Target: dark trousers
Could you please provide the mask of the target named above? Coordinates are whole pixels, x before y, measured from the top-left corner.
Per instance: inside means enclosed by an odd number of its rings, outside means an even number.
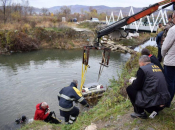
[[[173,99],[175,92],[175,66],[168,66],[164,65],[164,71],[166,80],[168,85],[168,89],[171,96],[171,98],[167,105],[169,107],[171,103],[171,102]]]
[[[79,109],[76,107],[75,107],[70,111],[64,111],[60,110],[60,115],[64,117],[65,118],[65,122],[68,122],[70,118],[70,116],[77,117],[79,114]]]
[[[53,116],[49,116],[43,121],[50,123],[56,124],[60,124],[62,122],[56,118],[52,117]]]
[[[162,60],[161,49],[162,48],[158,47],[158,56],[157,57],[159,62],[163,61]]]
[[[133,87],[131,86],[133,85],[129,85],[126,90],[129,97],[134,108],[134,112],[139,113],[145,112],[144,111],[145,109],[148,113],[152,113],[154,111],[158,112],[162,110],[163,108],[164,107],[155,106],[147,108],[142,108],[136,105],[135,104],[136,97],[138,90],[137,90]]]

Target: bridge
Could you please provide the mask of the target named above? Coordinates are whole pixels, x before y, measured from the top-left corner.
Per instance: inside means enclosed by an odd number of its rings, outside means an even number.
[[[144,17],[139,20],[132,23],[123,27],[121,27],[125,30],[143,31],[146,32],[156,32],[158,25],[158,23],[162,22],[164,26],[168,21],[168,19],[166,10],[159,10],[159,11],[158,15],[155,15],[154,13],[149,16]],[[124,18],[122,11],[121,9],[120,12],[119,12],[117,20],[115,21],[113,12],[112,11],[109,20],[108,18],[106,15],[106,21],[107,25],[108,25],[121,19]],[[130,16],[134,14],[135,14],[132,5],[128,14],[128,16]],[[147,23],[145,25],[144,22],[146,19]]]

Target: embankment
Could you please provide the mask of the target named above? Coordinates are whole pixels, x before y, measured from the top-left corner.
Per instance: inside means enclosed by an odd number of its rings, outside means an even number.
[[[88,43],[87,41],[88,37],[84,34],[77,32],[71,28],[66,26],[61,26],[57,28],[43,28],[39,27],[35,28],[28,28],[26,27],[19,30],[6,30],[0,31],[0,54],[7,53],[9,54],[13,52],[23,52],[36,50],[46,48],[50,48],[67,49],[80,48],[84,45],[87,45]]]
[[[135,76],[136,73],[139,66],[138,64],[138,60],[140,56],[140,53],[136,53],[131,56],[131,57],[122,69],[122,72],[117,80],[114,79],[110,80],[111,83],[108,90],[104,93],[104,95],[100,100],[97,105],[87,111],[84,112],[80,114],[76,122],[72,125],[63,125],[65,124],[57,125],[47,124],[43,122],[37,121],[35,123],[35,121],[31,124],[29,124],[22,128],[22,130],[31,129],[44,129],[44,128],[52,130],[83,130],[89,125],[92,123],[96,125],[98,129],[104,130],[129,129],[140,130],[138,129],[149,130],[171,130],[175,129],[175,113],[174,104],[169,108],[164,109],[163,111],[159,113],[160,114],[153,119],[142,120],[144,119],[133,119],[130,117],[130,113],[133,112],[133,109],[129,99],[128,99],[125,88],[129,85],[129,78]],[[146,47],[148,48],[152,54],[156,55],[157,53],[157,48],[148,46],[150,47]]]

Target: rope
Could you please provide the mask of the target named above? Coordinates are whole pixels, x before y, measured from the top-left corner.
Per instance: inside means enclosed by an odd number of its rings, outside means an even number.
[[[82,92],[82,88],[84,84],[85,80],[85,75],[87,71],[88,65],[86,65],[82,64],[82,72],[81,81],[80,92]],[[86,59],[86,54],[84,52],[84,59]]]

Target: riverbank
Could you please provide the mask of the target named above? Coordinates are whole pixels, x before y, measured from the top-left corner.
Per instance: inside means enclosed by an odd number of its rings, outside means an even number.
[[[88,44],[87,38],[86,34],[81,34],[81,32],[78,32],[73,29],[65,24],[60,24],[59,27],[46,28],[40,27],[30,28],[32,27],[27,24],[26,25],[21,27],[21,28],[14,30],[1,30],[0,33],[0,54],[9,54],[13,52],[27,52],[35,50],[43,49],[47,48],[66,49],[82,48],[83,46]]]
[[[91,25],[92,23],[87,25],[83,23],[79,25],[70,25],[67,23],[61,23],[56,27],[33,27],[29,24],[25,24],[17,28],[18,29],[2,30],[0,32],[0,54],[10,54],[14,52],[27,52],[36,50],[49,48],[54,49],[52,48],[61,49],[77,49],[81,48],[85,45],[93,44],[94,34],[96,24]],[[146,33],[144,34],[140,34],[140,36],[136,38],[130,39],[123,39],[118,41],[114,41],[115,44],[119,44],[125,47],[131,47],[131,50],[132,49],[142,43],[149,39],[152,34]],[[83,27],[83,28],[88,26],[91,30],[87,31],[86,30],[82,31],[78,31],[73,28],[74,26]],[[116,50],[124,53],[127,51],[125,51],[121,49]]]
[[[130,115],[133,111],[133,109],[129,99],[128,99],[125,88],[129,85],[129,78],[135,76],[136,73],[139,66],[138,65],[138,58],[140,57],[140,53],[136,53],[138,54],[133,54],[126,64],[124,66],[122,69],[122,73],[119,76],[118,80],[112,79],[108,89],[98,103],[98,104],[91,109],[80,114],[76,122],[72,125],[65,125],[63,124],[59,125],[55,125],[49,124],[39,121],[35,121],[31,124],[29,124],[22,128],[22,130],[35,129],[65,130],[83,130],[92,123],[96,124],[97,128],[97,129],[104,130],[112,130],[121,129],[125,130],[126,129],[131,130],[129,129],[137,130],[141,129],[146,130],[171,130],[175,129],[175,101],[173,101],[172,105],[170,108],[166,108],[161,112],[153,119],[148,119],[144,120],[139,118],[135,119],[131,118]],[[152,54],[156,55],[157,53],[157,48],[153,47],[147,47],[150,51]]]

